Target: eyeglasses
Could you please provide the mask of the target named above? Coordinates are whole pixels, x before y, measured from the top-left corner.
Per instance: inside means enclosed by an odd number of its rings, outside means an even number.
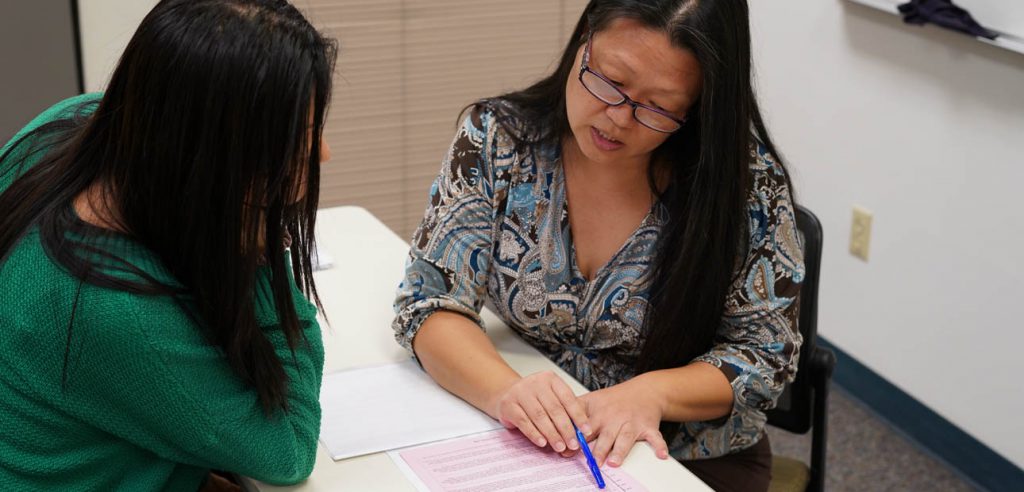
[[[606,104],[613,106],[628,104],[633,107],[633,117],[642,125],[655,131],[665,133],[672,133],[680,129],[686,120],[677,118],[665,111],[636,102],[623,93],[615,84],[603,75],[591,69],[588,65],[593,37],[589,34],[578,77],[582,85],[595,97]]]

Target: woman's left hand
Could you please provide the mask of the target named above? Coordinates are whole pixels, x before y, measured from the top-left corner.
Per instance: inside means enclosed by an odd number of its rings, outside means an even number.
[[[639,376],[619,384],[603,389],[588,393],[580,397],[586,406],[586,412],[598,437],[590,445],[593,455],[599,466],[603,466],[606,460],[611,467],[619,467],[637,441],[646,441],[651,445],[658,459],[667,459],[669,455],[667,445],[659,429],[662,414],[661,402],[654,389],[645,384],[643,378]]]

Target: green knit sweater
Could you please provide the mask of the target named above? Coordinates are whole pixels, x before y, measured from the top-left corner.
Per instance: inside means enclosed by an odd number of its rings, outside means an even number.
[[[254,390],[243,385],[219,351],[207,343],[189,317],[168,297],[138,295],[81,284],[44,253],[38,229],[30,230],[0,266],[0,490],[197,490],[210,469],[228,470],[274,484],[292,484],[308,477],[315,460],[320,418],[319,394],[323,363],[323,345],[313,306],[294,288],[293,293],[308,344],[300,344],[293,358],[277,322],[267,270],[261,271],[257,280],[256,315],[289,376],[289,411],[265,416]],[[161,281],[174,282],[152,252],[124,237],[107,243],[108,248]],[[63,101],[36,118],[16,138],[46,122],[64,117],[78,104],[99,99],[93,93]],[[14,177],[0,162],[0,193],[7,189]],[[73,301],[81,288],[70,336],[69,330]],[[61,388],[66,347],[68,351],[66,386]]]

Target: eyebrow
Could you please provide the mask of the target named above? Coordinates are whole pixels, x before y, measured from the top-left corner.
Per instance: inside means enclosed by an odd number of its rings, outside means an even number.
[[[629,76],[635,77],[638,73],[626,59],[616,53],[611,56],[605,56],[606,60],[607,58],[616,59],[617,65],[625,68]],[[671,90],[663,87],[651,87],[651,91],[657,94],[674,97],[678,96],[685,99],[685,95],[683,92]],[[595,65],[595,59],[592,46],[591,50],[590,61],[590,65]]]

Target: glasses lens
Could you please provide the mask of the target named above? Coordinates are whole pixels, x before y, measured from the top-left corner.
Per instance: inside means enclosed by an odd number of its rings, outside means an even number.
[[[643,124],[655,130],[668,133],[674,132],[680,128],[680,123],[665,115],[643,107],[637,107],[635,113],[635,117]]]
[[[588,70],[582,73],[581,80],[585,88],[596,97],[607,104],[616,105],[623,102],[624,98],[618,90],[608,82]]]

